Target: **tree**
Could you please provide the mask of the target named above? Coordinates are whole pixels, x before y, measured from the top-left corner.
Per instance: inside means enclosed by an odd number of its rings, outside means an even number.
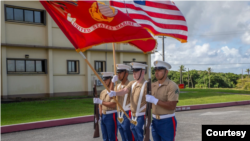
[[[235,88],[238,82],[236,81],[241,78],[241,74],[228,73],[214,72],[208,70],[208,67],[205,71],[199,70],[190,70],[187,72],[183,72],[183,69],[180,73],[180,70],[176,71],[173,70],[169,71],[168,76],[168,78],[178,84],[182,83],[182,84],[186,85],[190,83],[189,87],[192,88],[208,87],[209,88],[213,87],[230,88]],[[151,70],[152,75],[151,77],[153,82],[157,81],[154,74],[155,74],[154,69],[152,66],[152,72]],[[244,76],[244,78],[248,78],[246,73]],[[188,82],[188,78],[189,76],[189,80]],[[242,88],[244,86],[243,84]],[[249,85],[245,86],[246,87]]]
[[[236,86],[238,86],[236,87],[244,90],[250,90],[250,78],[245,78],[243,79],[238,79],[237,82],[238,82]]]
[[[209,80],[209,89],[210,87],[210,78],[211,68],[209,66],[208,70]]]
[[[183,79],[182,72],[185,71],[184,65],[181,65],[180,68],[179,72],[180,70],[180,84],[184,83],[183,82]]]
[[[248,79],[249,77],[250,69],[248,69],[250,68],[246,69],[246,71],[248,74]]]
[[[190,77],[189,74],[189,67],[188,70],[188,87],[190,87],[189,82]]]
[[[192,86],[193,89],[193,86],[192,75],[190,73],[190,78]]]
[[[191,84],[192,86],[192,88],[194,88],[196,83],[197,83],[197,79],[199,79],[199,74],[198,76],[197,70],[190,70],[189,72]]]
[[[157,80],[155,76],[155,72],[154,67],[151,67],[151,78],[152,82],[156,82]]]

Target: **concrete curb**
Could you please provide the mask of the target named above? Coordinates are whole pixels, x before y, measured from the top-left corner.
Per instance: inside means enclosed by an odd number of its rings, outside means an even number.
[[[249,105],[250,103],[250,101],[240,101],[236,102],[232,102],[220,103],[208,104],[194,105],[186,106],[182,106],[176,107],[176,112],[182,111],[195,110],[205,109],[212,108],[218,108],[223,107],[234,106],[245,105]]]
[[[5,126],[1,126],[1,134],[3,133],[7,133],[19,131],[29,130],[42,128],[58,126],[73,124],[83,123],[88,122],[92,122],[94,120],[94,116],[92,115],[88,116],[84,116],[71,118],[67,118],[54,120],[49,120],[37,122],[33,122],[20,124],[9,125]]]
[[[94,116],[92,115],[88,116],[84,116],[71,118],[67,118],[54,120],[50,120],[37,122],[33,122],[20,124],[9,125],[5,126],[1,126],[1,134],[3,133],[7,133],[21,131],[36,129],[49,127],[60,126],[65,125],[82,123],[89,122],[93,122],[94,120]],[[240,101],[236,102],[219,103],[211,104],[194,105],[186,106],[182,106],[176,107],[176,112],[182,111],[195,110],[212,108],[216,108],[232,106],[246,105],[250,105],[250,101]]]

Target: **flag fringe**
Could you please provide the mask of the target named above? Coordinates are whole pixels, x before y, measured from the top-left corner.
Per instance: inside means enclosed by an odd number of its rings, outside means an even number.
[[[149,32],[155,36],[166,36],[174,38],[178,40],[182,43],[187,43],[187,40],[182,39],[178,38],[175,37],[167,34],[162,33],[158,34],[154,34],[149,28],[143,27],[144,28],[148,30],[148,32]]]
[[[133,46],[141,50],[141,49],[134,45],[129,43],[130,42],[133,41],[141,40],[144,41],[151,40],[155,40],[156,41],[156,45],[153,50],[156,48],[157,44],[157,40],[153,38],[144,38],[140,39],[134,39],[118,42],[105,42],[97,44],[96,44],[92,46],[85,47],[80,49],[81,48],[76,49],[76,52],[80,53],[78,52],[84,52],[89,49],[95,46],[107,43],[119,43],[117,44],[124,43],[128,43],[132,46]],[[143,52],[145,54],[148,52]],[[150,50],[149,52],[151,52]]]

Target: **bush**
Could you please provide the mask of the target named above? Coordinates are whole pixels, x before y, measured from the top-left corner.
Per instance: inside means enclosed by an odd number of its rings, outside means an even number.
[[[236,87],[244,90],[250,90],[250,78],[243,78],[245,79],[240,79],[236,81],[238,82],[236,86]]]

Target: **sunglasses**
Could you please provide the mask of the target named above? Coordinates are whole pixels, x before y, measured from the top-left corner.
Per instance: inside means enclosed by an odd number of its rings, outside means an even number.
[[[155,67],[154,70],[165,70],[167,68],[163,67]]]

